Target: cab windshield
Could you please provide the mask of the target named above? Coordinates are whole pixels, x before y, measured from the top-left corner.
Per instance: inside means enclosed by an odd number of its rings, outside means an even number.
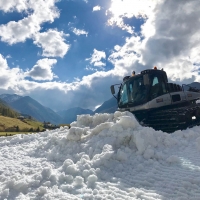
[[[144,84],[143,76],[142,75],[140,76],[136,76],[132,78],[131,78],[122,85],[119,95],[119,107],[123,107],[127,105],[128,104],[134,106],[143,104],[147,102],[147,89],[145,85]]]

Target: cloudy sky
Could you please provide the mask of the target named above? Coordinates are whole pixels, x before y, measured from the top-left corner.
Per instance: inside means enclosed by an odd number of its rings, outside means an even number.
[[[24,96],[28,95],[42,104],[55,110],[62,110],[76,106],[93,109],[111,97],[109,85],[121,82],[123,76],[128,75],[134,70],[138,73],[143,69],[156,67],[165,69],[171,81],[182,83],[190,83],[194,81],[200,81],[199,71],[200,61],[200,4],[198,0],[103,0],[10,0],[0,2],[0,93],[18,94]]]

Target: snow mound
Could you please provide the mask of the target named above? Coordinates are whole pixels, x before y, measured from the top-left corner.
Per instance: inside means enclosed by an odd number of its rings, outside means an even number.
[[[198,156],[200,149],[200,144],[199,127],[195,127],[184,131],[177,131],[172,134],[163,133],[162,131],[156,131],[151,128],[141,126],[130,112],[116,112],[113,114],[108,114],[82,115],[78,116],[76,121],[71,124],[71,129],[65,127],[55,130],[36,134],[22,135],[18,135],[11,137],[1,138],[0,143],[0,199],[106,199],[191,199],[200,199],[200,160]]]

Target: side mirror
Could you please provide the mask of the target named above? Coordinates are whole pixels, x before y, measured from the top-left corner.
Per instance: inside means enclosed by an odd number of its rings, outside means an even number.
[[[114,85],[111,85],[110,90],[111,88],[111,92],[114,96],[115,93],[115,90]]]
[[[149,82],[149,78],[148,74],[144,74],[143,76],[144,80],[144,85],[149,85],[150,83]]]

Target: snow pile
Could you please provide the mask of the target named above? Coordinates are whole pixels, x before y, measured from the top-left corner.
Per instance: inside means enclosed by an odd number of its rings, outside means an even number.
[[[77,121],[71,124],[71,130],[67,127],[63,127],[59,129],[36,134],[24,135],[20,135],[4,138],[0,138],[0,199],[86,199],[151,199],[200,199],[200,160],[199,156],[200,150],[200,138],[199,127],[195,127],[184,131],[177,131],[172,134],[163,133],[162,131],[156,131],[151,128],[140,126],[132,114],[128,112],[116,112],[113,114],[108,114],[82,115],[77,117]]]

